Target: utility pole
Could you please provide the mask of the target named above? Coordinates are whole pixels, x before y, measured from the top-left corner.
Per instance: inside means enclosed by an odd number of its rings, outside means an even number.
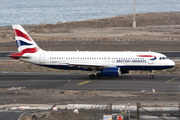
[[[130,103],[128,103],[129,114],[128,117],[129,115],[129,120],[130,120]]]
[[[179,104],[179,120],[180,120],[180,102]]]
[[[134,0],[134,4],[133,7],[134,5],[133,10],[133,27],[136,28],[136,15],[135,17],[136,13],[136,1]]]
[[[137,120],[139,120],[139,113],[140,103],[137,102]]]

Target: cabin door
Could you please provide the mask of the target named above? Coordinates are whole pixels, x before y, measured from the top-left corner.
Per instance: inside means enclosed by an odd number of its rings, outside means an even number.
[[[39,63],[45,63],[45,53],[41,53],[39,57]]]

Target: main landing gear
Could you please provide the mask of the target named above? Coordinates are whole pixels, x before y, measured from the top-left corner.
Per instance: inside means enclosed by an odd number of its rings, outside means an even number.
[[[151,69],[150,72],[150,79],[154,79],[153,71]]]
[[[95,79],[96,75],[96,70],[92,70],[92,74],[89,75],[90,80],[91,79]]]
[[[97,74],[90,74],[89,77],[91,79],[95,79],[97,77],[102,77],[100,73],[95,73]]]
[[[95,79],[95,74],[90,74],[89,77],[91,79]]]
[[[97,73],[96,76],[98,77],[102,77],[100,73]]]

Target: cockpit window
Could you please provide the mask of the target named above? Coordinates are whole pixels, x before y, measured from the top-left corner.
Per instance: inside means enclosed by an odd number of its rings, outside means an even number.
[[[160,57],[159,60],[167,60],[169,58],[165,57]]]

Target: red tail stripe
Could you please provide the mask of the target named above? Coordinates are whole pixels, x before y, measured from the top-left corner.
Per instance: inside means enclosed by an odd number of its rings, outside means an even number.
[[[22,55],[26,53],[34,53],[37,52],[39,49],[38,47],[35,47],[35,48],[27,48],[27,49],[25,49],[22,51],[18,53],[12,53],[12,54],[10,54],[10,57],[15,59],[19,59],[19,57],[21,57]],[[18,57],[18,56],[20,56]]]
[[[27,48],[21,51],[21,53],[24,53],[22,54],[27,53],[34,53],[38,51],[40,49],[37,47],[33,48]]]
[[[14,35],[20,37],[22,37],[30,41],[32,41],[30,37],[17,29],[14,29]]]
[[[139,57],[155,57],[152,55],[136,55]]]

